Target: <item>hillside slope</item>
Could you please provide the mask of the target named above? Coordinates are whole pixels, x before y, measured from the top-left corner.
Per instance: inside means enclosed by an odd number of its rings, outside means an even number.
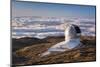
[[[14,49],[12,55],[13,59],[12,57],[13,63],[13,65],[31,65],[46,64],[50,64],[65,63],[80,62],[82,62],[87,61],[85,62],[91,61],[95,61],[96,59],[96,48],[95,37],[81,37],[81,42],[83,43],[84,47],[79,48],[67,51],[60,53],[54,54],[44,57],[40,57],[39,55],[44,52],[50,47],[55,44],[64,40],[64,37],[50,37],[46,38],[42,40],[32,40],[31,39],[32,43],[29,43],[29,46],[26,42],[27,38],[25,39],[25,37],[23,42],[24,42],[27,44],[22,44],[24,43],[20,44],[19,47],[18,44],[18,42],[19,44],[21,40],[17,41],[17,45],[16,43],[16,42],[11,45],[14,45],[18,46],[19,48],[21,44],[21,49],[20,47],[19,49],[18,47],[15,51]],[[25,45],[25,46],[22,46],[22,45]]]

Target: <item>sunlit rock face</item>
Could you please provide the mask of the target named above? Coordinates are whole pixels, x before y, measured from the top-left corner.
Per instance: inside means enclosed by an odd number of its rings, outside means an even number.
[[[42,53],[41,57],[48,55],[52,53],[63,52],[71,49],[76,48],[81,44],[80,41],[81,32],[80,28],[76,25],[72,24],[66,24],[64,25],[65,33],[65,41],[63,41],[59,43],[56,44],[47,50],[46,52]]]

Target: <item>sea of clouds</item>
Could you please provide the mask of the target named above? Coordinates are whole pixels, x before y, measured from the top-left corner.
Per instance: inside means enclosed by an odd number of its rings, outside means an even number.
[[[11,23],[12,29],[12,37],[14,38],[29,37],[34,37],[42,39],[47,37],[50,36],[64,36],[64,29],[62,29],[61,25],[63,25],[65,23],[75,24],[79,26],[82,32],[82,35],[85,36],[95,36],[95,18],[59,18],[51,17],[53,18],[49,17],[37,17],[31,16],[33,17],[27,17],[24,16],[20,17],[16,17],[12,18],[12,25]]]

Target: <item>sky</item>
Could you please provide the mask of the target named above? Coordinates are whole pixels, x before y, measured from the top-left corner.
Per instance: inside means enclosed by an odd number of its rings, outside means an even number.
[[[88,5],[89,6],[84,5],[86,6],[81,5],[77,5],[65,4],[60,4],[48,3],[34,2],[24,2],[20,1],[22,2],[18,1],[12,1],[12,15],[13,17],[28,16],[42,16],[46,17],[44,16],[49,17],[77,17],[90,18],[94,18],[95,16],[95,6],[90,6]]]

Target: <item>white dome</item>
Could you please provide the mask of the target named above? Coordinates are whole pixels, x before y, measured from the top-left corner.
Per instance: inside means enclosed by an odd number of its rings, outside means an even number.
[[[65,40],[77,38],[79,38],[81,34],[81,32],[78,26],[72,24],[68,24],[66,28],[65,29]]]
[[[75,48],[80,45],[80,36],[81,32],[78,26],[71,24],[65,24],[64,28],[65,26],[65,41],[63,41],[54,45],[41,55],[41,57],[48,55],[53,52],[53,53],[56,52],[63,52],[68,50],[71,49]]]

